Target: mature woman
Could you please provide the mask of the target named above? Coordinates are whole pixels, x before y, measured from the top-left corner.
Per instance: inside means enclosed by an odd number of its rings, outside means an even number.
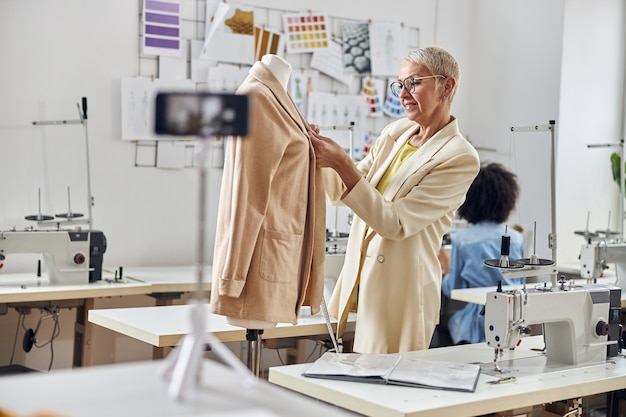
[[[386,353],[401,352],[428,348],[440,312],[441,267],[437,256],[442,240],[458,207],[463,203],[466,192],[479,170],[479,159],[475,150],[461,134],[455,117],[450,114],[450,107],[459,82],[460,74],[458,64],[451,54],[439,47],[428,47],[414,50],[401,59],[398,81],[391,83],[391,92],[399,97],[407,116],[386,126],[367,156],[355,165],[341,147],[330,138],[321,136],[316,126],[311,126],[310,136],[315,152],[318,166],[325,167],[324,180],[329,200],[348,206],[354,214],[344,265],[328,306],[330,313],[340,319],[339,334],[343,332],[348,312],[358,310],[353,351],[365,353]]]

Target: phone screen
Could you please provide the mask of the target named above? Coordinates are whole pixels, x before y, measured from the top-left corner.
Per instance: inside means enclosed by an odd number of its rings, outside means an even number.
[[[248,132],[248,99],[247,95],[179,92],[181,93],[158,93],[156,97],[155,122],[155,130],[157,134],[181,136],[200,136],[204,137],[219,136],[245,136]]]

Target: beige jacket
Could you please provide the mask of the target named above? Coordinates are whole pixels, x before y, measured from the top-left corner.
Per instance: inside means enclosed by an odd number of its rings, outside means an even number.
[[[407,159],[382,195],[375,188],[396,154],[418,128],[417,124],[407,119],[401,119],[385,127],[368,155],[358,165],[364,176],[349,193],[345,193],[345,188],[334,171],[324,169],[326,192],[335,203],[342,203],[351,208],[354,214],[344,265],[329,304],[329,310],[332,315],[345,319],[349,310],[354,309],[358,297],[358,304],[354,351],[366,353],[386,353],[410,351],[428,348],[439,314],[442,273],[437,254],[457,208],[464,202],[466,192],[479,170],[479,160],[476,150],[461,136],[455,119],[437,133],[415,153]],[[340,333],[345,325],[341,322]]]
[[[306,124],[292,99],[271,72],[258,61],[236,93],[249,96],[249,134],[245,137],[228,138],[226,147],[223,177],[219,204],[213,266],[211,301],[212,312],[234,318],[296,324],[301,305],[310,305],[313,315],[319,311],[323,292],[325,244],[325,199],[321,172],[316,167],[314,153],[307,134]]]

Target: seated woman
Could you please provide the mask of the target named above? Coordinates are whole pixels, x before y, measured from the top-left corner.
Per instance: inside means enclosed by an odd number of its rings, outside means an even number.
[[[449,298],[453,289],[496,286],[501,279],[504,285],[520,284],[525,282],[525,278],[503,279],[499,269],[484,266],[484,260],[500,258],[502,237],[506,232],[510,237],[510,252],[508,257],[512,260],[524,258],[523,238],[520,232],[511,227],[506,228],[505,223],[516,204],[519,190],[515,175],[499,164],[491,163],[482,166],[479,173],[468,190],[465,202],[458,210],[458,215],[469,222],[470,226],[455,233],[452,238],[450,258],[442,251],[440,255],[444,277],[442,287],[443,295]],[[451,341],[455,344],[485,342],[484,317],[481,313],[483,305],[469,303],[450,317],[447,326]]]

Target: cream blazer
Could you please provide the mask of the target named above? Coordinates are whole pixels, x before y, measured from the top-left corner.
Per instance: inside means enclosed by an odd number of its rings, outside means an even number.
[[[383,194],[375,188],[396,154],[418,129],[418,124],[405,118],[392,123],[384,129],[369,153],[358,165],[364,176],[348,193],[336,173],[330,169],[324,168],[325,185],[328,196],[334,203],[347,205],[354,213],[344,264],[329,304],[329,312],[340,319],[340,334],[343,330],[348,311],[358,309],[353,351],[365,353],[391,353],[424,349],[428,347],[439,316],[442,273],[437,255],[444,235],[448,230],[456,210],[463,202],[468,189],[479,170],[479,159],[476,151],[460,133],[455,119],[438,132],[416,152],[406,160]]]
[[[325,200],[321,171],[316,168],[314,152],[307,134],[307,126],[297,107],[282,85],[264,65],[257,61],[236,93],[249,96],[249,134],[245,137],[228,138],[226,146],[224,168],[219,204],[213,264],[211,303],[212,312],[234,318],[296,324],[301,305],[310,305],[313,315],[319,311],[323,293],[325,244]]]

